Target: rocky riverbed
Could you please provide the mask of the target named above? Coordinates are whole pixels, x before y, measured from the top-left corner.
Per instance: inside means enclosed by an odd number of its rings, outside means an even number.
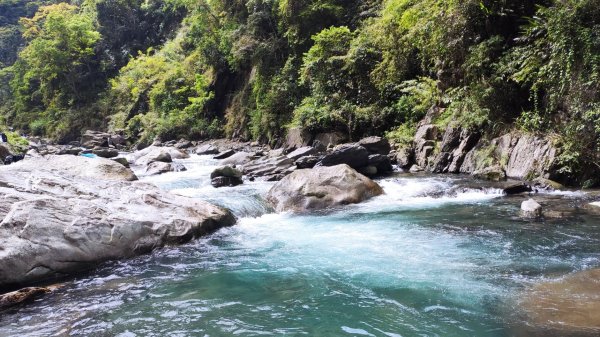
[[[290,320],[288,326],[300,333],[336,335],[357,334],[427,334],[462,337],[461,331],[498,336],[594,336],[599,330],[592,308],[596,307],[594,268],[600,266],[599,236],[600,210],[597,192],[560,190],[549,180],[496,182],[495,175],[473,177],[404,172],[396,165],[399,156],[383,138],[371,137],[358,142],[271,149],[259,144],[224,141],[160,143],[132,152],[121,152],[109,160],[98,155],[103,148],[117,150],[113,144],[96,144],[95,154],[84,148],[77,155],[41,153],[35,148],[23,161],[0,168],[0,214],[3,220],[0,226],[0,285],[6,292],[28,285],[34,286],[0,296],[0,307],[11,307],[0,323],[0,335],[52,335],[64,333],[84,335],[93,330],[114,336],[134,330],[136,334],[168,333],[175,328],[160,318],[175,312],[188,322],[186,333],[254,335],[252,331],[279,334],[285,327],[262,320],[260,312]],[[192,308],[201,308],[208,320],[194,320],[184,303],[196,303]],[[121,320],[111,316],[96,318],[97,310],[113,310],[130,319]],[[280,296],[294,292],[298,307]],[[215,184],[215,178],[238,179],[237,183]],[[96,303],[78,314],[73,309],[85,307],[86,300]],[[317,326],[315,320],[340,315]],[[56,321],[42,329],[44,317]],[[150,331],[134,322],[149,321]],[[238,218],[238,226],[205,235],[232,225]],[[35,302],[25,306],[13,306],[27,300]],[[58,279],[62,285],[44,288]],[[299,281],[288,283],[288,273]],[[373,322],[370,317],[381,317],[387,319]],[[282,309],[292,304],[289,315]],[[309,289],[320,283],[316,293]],[[293,324],[292,316],[303,318]]]

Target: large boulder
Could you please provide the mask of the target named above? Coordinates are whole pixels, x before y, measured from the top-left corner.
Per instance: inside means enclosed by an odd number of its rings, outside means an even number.
[[[216,168],[210,175],[211,181],[211,185],[216,188],[228,186],[230,187],[239,185],[243,183],[242,177],[243,173],[235,167],[229,166],[224,166]]]
[[[391,151],[391,147],[387,139],[381,137],[375,136],[371,136],[362,139],[357,143],[367,149],[370,154],[388,155]]]
[[[289,211],[296,212],[325,209],[334,206],[358,203],[383,193],[382,188],[372,180],[360,174],[349,166],[344,164],[330,167],[316,167],[312,169],[297,170],[285,177],[270,189],[266,198],[274,207],[279,212]]]
[[[368,166],[371,166],[376,168],[377,169],[377,173],[382,174],[388,173],[393,171],[393,167],[391,163],[391,161],[388,156],[380,154],[373,154],[368,157]]]
[[[230,212],[205,202],[175,195],[160,190],[154,185],[131,180],[134,176],[130,170],[111,160],[99,158],[94,159],[72,156],[51,156],[44,158],[27,160],[15,165],[0,167],[0,243],[0,288],[21,286],[83,271],[96,266],[103,261],[131,257],[165,245],[182,243],[224,226],[230,226],[236,221]]]
[[[332,152],[326,155],[318,162],[316,166],[333,166],[341,164],[346,164],[352,168],[357,169],[368,165],[369,153],[364,147],[356,144],[343,144],[334,148]]]

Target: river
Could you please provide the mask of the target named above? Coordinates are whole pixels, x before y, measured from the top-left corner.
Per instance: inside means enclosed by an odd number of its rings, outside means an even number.
[[[515,302],[521,292],[534,284],[572,272],[600,266],[600,217],[575,209],[590,197],[581,192],[559,192],[540,195],[546,205],[570,211],[557,218],[540,222],[518,218],[519,204],[525,197],[503,197],[501,190],[476,186],[472,181],[456,176],[399,175],[379,180],[386,194],[359,205],[348,206],[331,212],[304,216],[273,213],[260,197],[273,185],[267,182],[248,182],[238,187],[217,189],[211,188],[208,175],[217,163],[206,157],[194,156],[182,161],[189,170],[143,179],[175,193],[207,200],[230,208],[239,219],[238,224],[182,246],[156,250],[152,254],[124,261],[106,263],[90,273],[67,282],[58,290],[28,305],[5,312],[0,318],[0,336],[273,336],[290,335],[323,336],[428,336],[452,337],[479,336],[501,337],[518,335],[521,322]]]

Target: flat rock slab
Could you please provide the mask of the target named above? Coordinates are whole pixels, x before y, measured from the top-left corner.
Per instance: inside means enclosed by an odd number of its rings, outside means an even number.
[[[233,225],[236,220],[229,211],[202,201],[174,195],[160,190],[154,185],[137,181],[129,181],[134,174],[122,165],[108,159],[71,156],[52,156],[35,160],[26,160],[19,164],[0,167],[0,243],[0,288],[22,286],[32,283],[72,274],[92,268],[104,261],[132,257],[165,245],[182,243],[222,227]]]

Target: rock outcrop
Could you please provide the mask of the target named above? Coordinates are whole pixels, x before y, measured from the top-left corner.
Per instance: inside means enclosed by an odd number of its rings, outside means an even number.
[[[375,182],[359,173],[346,164],[327,167],[316,167],[312,169],[297,170],[284,178],[273,186],[268,193],[266,198],[274,207],[278,211],[304,212],[312,210],[318,210],[336,206],[358,203],[383,193],[382,188]]]
[[[460,173],[473,174],[480,178],[494,180],[504,180],[508,178],[524,180],[532,180],[539,177],[547,179],[554,179],[558,152],[550,140],[527,134],[513,132],[491,140],[483,139],[478,131],[470,130],[449,126],[444,131],[426,119],[420,125],[416,132],[411,146],[397,149],[396,160],[399,167],[415,172],[423,170],[435,173]]]
[[[230,212],[205,202],[174,195],[160,190],[155,185],[134,181],[135,175],[128,169],[116,162],[108,159],[71,156],[49,156],[24,161],[13,165],[0,167],[0,243],[0,287],[18,286],[72,274],[91,268],[104,261],[129,257],[148,252],[157,247],[185,242],[221,227],[233,225],[235,220]]]

